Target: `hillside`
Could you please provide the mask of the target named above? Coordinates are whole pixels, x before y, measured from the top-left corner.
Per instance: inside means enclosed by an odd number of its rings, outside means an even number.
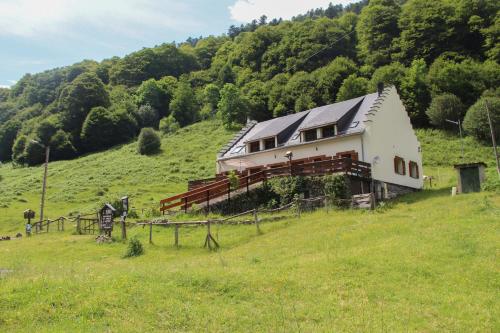
[[[451,165],[460,160],[460,143],[457,137],[438,130],[418,130],[424,156],[424,174],[436,176],[434,188],[403,197],[372,212],[358,211],[320,210],[272,223],[261,223],[262,235],[256,235],[254,226],[220,226],[213,231],[222,247],[218,252],[211,253],[202,248],[205,232],[204,228],[180,228],[180,250],[173,248],[172,229],[154,228],[154,246],[147,243],[149,229],[129,228],[129,236],[137,236],[145,245],[146,255],[132,259],[122,259],[127,245],[120,242],[96,246],[92,236],[73,236],[74,226],[69,225],[64,233],[55,232],[26,239],[0,242],[0,326],[8,331],[147,331],[215,331],[220,332],[281,331],[498,331],[500,310],[497,299],[498,264],[495,255],[499,237],[500,196],[492,191],[451,197],[449,190],[456,180]],[[210,176],[213,172],[215,152],[233,135],[216,121],[206,121],[189,126],[162,140],[163,150],[159,155],[147,157],[136,154],[136,142],[70,161],[50,163],[47,215],[52,217],[78,210],[86,211],[96,207],[98,202],[128,194],[134,207],[155,207],[160,198],[184,190],[187,179]],[[41,167],[15,168],[8,164],[1,166],[1,181],[0,235],[22,230],[21,211],[27,207],[38,210]],[[495,179],[491,150],[468,137],[465,143],[466,161],[487,161],[490,179]]]
[[[129,194],[131,205],[141,212],[145,209],[144,215],[153,208],[157,212],[159,200],[166,196],[175,194],[185,190],[189,179],[196,179],[210,177],[215,173],[215,158],[217,151],[232,137],[233,132],[226,130],[216,121],[205,121],[182,129],[174,135],[162,138],[162,152],[152,156],[142,156],[137,153],[137,142],[116,147],[105,152],[91,154],[71,161],[59,161],[50,163],[47,192],[46,217],[53,218],[60,216],[68,216],[71,212],[92,213],[100,203],[107,200],[112,201]],[[43,167],[13,168],[11,164],[5,164],[0,167],[1,180],[0,185],[0,231],[13,231],[19,229],[23,210],[29,208],[36,210],[38,215],[43,172]]]
[[[215,157],[217,152],[232,136],[234,132],[224,129],[220,121],[205,121],[183,128],[178,132],[162,139],[162,152],[153,156],[142,156],[137,153],[137,143],[135,142],[116,147],[108,151],[89,155],[70,161],[50,162],[45,217],[55,218],[77,212],[84,213],[92,212],[104,201],[112,202],[125,194],[130,197],[132,207],[136,209],[141,217],[149,217],[152,209],[157,212],[159,200],[165,197],[179,193],[186,189],[188,180],[210,177],[215,173]],[[22,225],[22,212],[28,208],[35,210],[38,217],[43,167],[13,168],[12,164],[5,164],[0,167],[1,182],[0,201],[0,231],[17,231]],[[452,167],[454,163],[460,163],[460,141],[456,136],[440,130],[417,130],[424,157],[424,174],[434,176],[438,187],[450,187],[455,185],[455,173]],[[472,138],[468,137],[464,141],[466,162],[483,161],[489,165],[488,174],[490,179],[495,180],[494,160],[491,148],[482,145]]]

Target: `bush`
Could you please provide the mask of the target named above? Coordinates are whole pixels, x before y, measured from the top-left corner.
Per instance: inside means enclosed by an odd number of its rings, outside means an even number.
[[[159,118],[159,116],[158,111],[149,105],[143,105],[138,109],[137,114],[139,122],[140,127],[151,127],[158,128]]]
[[[30,166],[42,164],[45,160],[45,148],[43,147],[38,143],[31,140],[26,143],[26,145],[24,155],[25,159],[25,163],[29,165]]]
[[[13,161],[17,164],[22,165],[25,163],[25,150],[28,139],[26,136],[22,135],[17,137],[13,145],[12,150],[12,157]]]
[[[458,97],[452,94],[443,94],[433,98],[431,103],[429,107],[426,112],[429,118],[432,125],[443,128],[451,128],[452,124],[446,122],[446,119],[456,121],[463,118],[464,111],[464,106]]]
[[[141,255],[145,253],[142,243],[135,237],[134,237],[130,239],[127,250],[124,256],[124,258],[136,257]]]
[[[138,153],[142,155],[148,155],[153,154],[159,151],[161,147],[161,141],[159,136],[156,131],[151,128],[143,128],[140,133],[138,143]]]
[[[342,175],[328,175],[323,177],[324,194],[328,196],[330,201],[336,206],[341,207],[346,207],[350,205],[350,200],[351,195],[350,190],[349,181],[347,177]]]
[[[73,158],[76,154],[76,150],[71,142],[69,134],[66,133],[62,130],[58,130],[52,137],[50,142],[51,150],[50,156],[51,160],[59,160]]]
[[[476,103],[469,108],[465,117],[463,125],[465,130],[470,134],[479,140],[489,143],[491,142],[491,133],[486,110],[486,104],[487,104],[492,122],[494,127],[494,131],[497,142],[500,140],[500,98],[496,97],[484,97],[479,99]]]
[[[228,174],[228,178],[230,185],[231,190],[236,190],[239,186],[239,178],[235,171],[233,170],[231,170]]]
[[[160,122],[160,131],[164,134],[170,134],[174,133],[181,128],[179,124],[173,116],[174,115],[170,115],[170,116],[163,118]]]
[[[273,178],[268,181],[271,190],[279,196],[280,201],[280,205],[284,205],[290,203],[294,198],[295,194],[303,193],[306,187],[306,181],[304,177],[280,177],[278,178]]]

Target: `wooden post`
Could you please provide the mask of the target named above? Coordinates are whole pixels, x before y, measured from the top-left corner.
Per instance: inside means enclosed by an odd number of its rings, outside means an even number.
[[[496,140],[494,128],[492,123],[488,106],[487,102],[485,100],[485,104],[487,116],[490,128],[492,143],[493,146],[496,163],[497,168],[497,172],[500,178],[500,163],[499,156],[496,143]]]
[[[262,233],[260,229],[258,216],[257,209],[254,209],[253,213],[254,217],[254,222],[255,220],[257,234],[260,235]]]
[[[149,233],[149,243],[152,244],[153,244],[152,239],[152,233],[153,227],[152,229],[153,225],[152,222],[148,225],[150,226]]]
[[[65,231],[64,230],[65,219],[64,218],[60,221],[62,222],[62,227],[61,231]]]
[[[187,204],[187,197],[184,197],[184,212],[187,213],[187,207],[188,209]]]
[[[77,234],[81,234],[81,226],[80,215],[78,215],[76,220],[77,224],[76,229],[77,227]]]
[[[217,242],[213,237],[211,234],[211,221],[209,220],[207,220],[207,234],[204,246],[205,247],[209,246],[207,247],[211,250],[213,249],[212,246],[211,242],[213,242],[215,248],[219,248],[219,244]]]
[[[47,219],[47,234],[49,231],[50,220],[48,219]]]
[[[122,239],[122,240],[126,240],[127,239],[126,230],[125,216],[122,216],[120,223],[121,222]]]
[[[175,241],[175,245],[178,249],[179,245],[179,241],[178,243],[179,237],[178,231],[179,227],[178,224],[175,224],[175,229],[174,233]]]
[[[298,197],[296,200],[297,217],[298,218],[300,218],[301,214],[300,200]]]
[[[206,192],[206,215],[210,214],[209,213],[209,209],[210,193],[209,195],[210,190],[208,189]]]
[[[248,195],[249,192],[249,176],[247,176],[246,179],[246,191]]]
[[[228,186],[228,193],[227,191],[228,199],[228,205],[230,202],[230,194],[231,188],[231,184],[229,181]]]

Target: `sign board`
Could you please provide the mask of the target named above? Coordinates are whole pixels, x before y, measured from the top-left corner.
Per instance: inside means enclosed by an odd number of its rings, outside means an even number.
[[[115,209],[109,204],[105,204],[103,208],[101,209],[100,214],[100,229],[102,230],[111,231],[113,228],[113,221]]]
[[[121,198],[123,211],[123,216],[127,216],[128,214],[129,207],[129,203],[128,196],[126,196]]]
[[[28,209],[24,211],[24,218],[29,220],[35,218],[35,212],[33,211],[34,210]]]

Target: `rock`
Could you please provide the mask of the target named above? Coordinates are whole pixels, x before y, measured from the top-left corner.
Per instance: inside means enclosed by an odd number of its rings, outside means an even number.
[[[17,233],[15,237],[18,238],[22,238],[22,234],[21,233]]]

